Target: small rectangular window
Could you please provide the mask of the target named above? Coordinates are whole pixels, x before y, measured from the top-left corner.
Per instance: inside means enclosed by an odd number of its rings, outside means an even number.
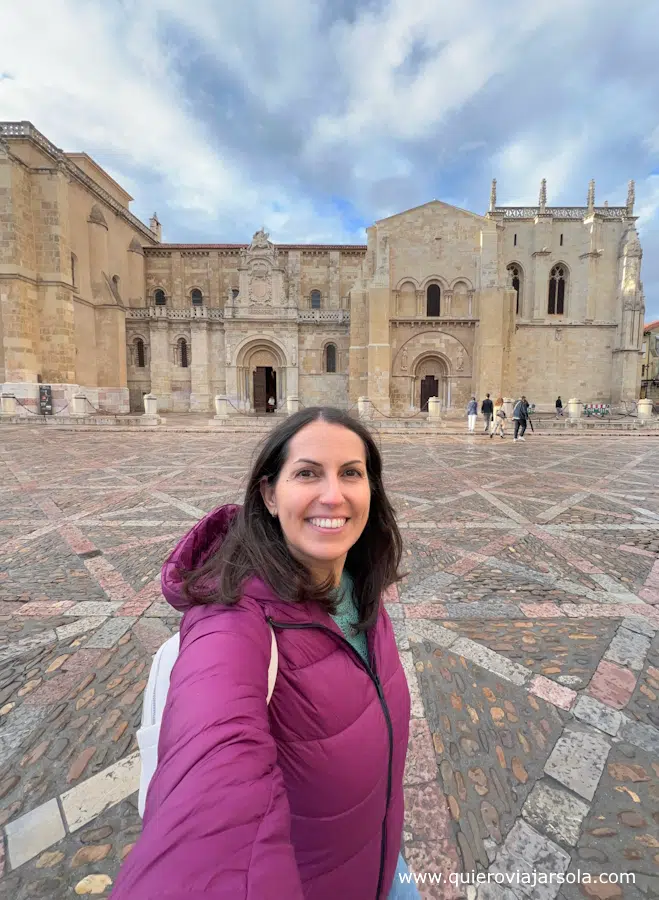
[[[560,234],[560,246],[563,246],[563,234]]]
[[[514,237],[514,246],[517,246],[517,235],[515,232]]]

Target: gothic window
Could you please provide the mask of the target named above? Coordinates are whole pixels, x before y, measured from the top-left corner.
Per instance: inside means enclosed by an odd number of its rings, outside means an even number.
[[[145,350],[144,341],[141,339],[137,339],[135,342],[135,351],[136,363],[137,367],[141,368],[145,368]]]
[[[567,278],[567,268],[562,264],[557,264],[552,269],[550,273],[548,296],[548,315],[563,315],[565,310],[565,301]]]
[[[156,289],[154,293],[154,300],[156,306],[166,306],[166,296],[164,290],[160,289]]]
[[[522,293],[522,276],[521,267],[517,264],[511,263],[507,268],[512,286],[516,293],[516,314],[519,315],[521,311]]]
[[[187,368],[189,364],[188,355],[188,348],[187,341],[183,338],[178,339],[178,359],[180,367]]]
[[[326,364],[325,368],[327,373],[336,373],[336,346],[330,342],[325,349],[325,360]]]
[[[432,284],[428,286],[426,294],[427,300],[427,306],[426,315],[430,317],[435,317],[440,315],[440,301],[441,293],[439,285],[435,284]]]
[[[203,298],[202,291],[196,288],[191,291],[191,301],[193,306],[203,306]]]
[[[311,309],[321,309],[321,292],[318,290],[313,290],[310,295],[311,303]]]

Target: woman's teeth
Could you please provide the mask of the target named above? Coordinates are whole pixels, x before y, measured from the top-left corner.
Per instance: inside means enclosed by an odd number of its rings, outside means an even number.
[[[337,529],[343,527],[348,519],[344,518],[331,519],[323,518],[314,518],[309,520],[314,526],[329,529]]]

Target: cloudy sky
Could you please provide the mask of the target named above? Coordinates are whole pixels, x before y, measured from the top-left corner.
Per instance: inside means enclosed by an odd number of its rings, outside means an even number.
[[[0,120],[29,120],[61,149],[88,152],[136,198],[131,209],[144,220],[157,209],[167,241],[246,241],[263,223],[278,242],[362,242],[367,223],[434,198],[482,213],[488,208],[490,178],[498,177],[499,203],[536,204],[540,179],[547,177],[549,204],[585,205],[589,178],[597,179],[597,204],[624,205],[629,177],[636,180],[648,318],[659,318],[659,3],[655,0],[497,0],[102,0],[24,0],[3,4],[0,64]]]

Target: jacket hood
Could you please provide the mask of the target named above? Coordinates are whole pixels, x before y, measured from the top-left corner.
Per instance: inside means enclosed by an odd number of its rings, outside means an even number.
[[[169,604],[183,613],[192,606],[191,602],[183,596],[183,579],[186,573],[194,569],[200,568],[221,545],[241,507],[237,505],[225,505],[214,510],[198,522],[180,541],[164,563],[161,575],[162,593]]]

